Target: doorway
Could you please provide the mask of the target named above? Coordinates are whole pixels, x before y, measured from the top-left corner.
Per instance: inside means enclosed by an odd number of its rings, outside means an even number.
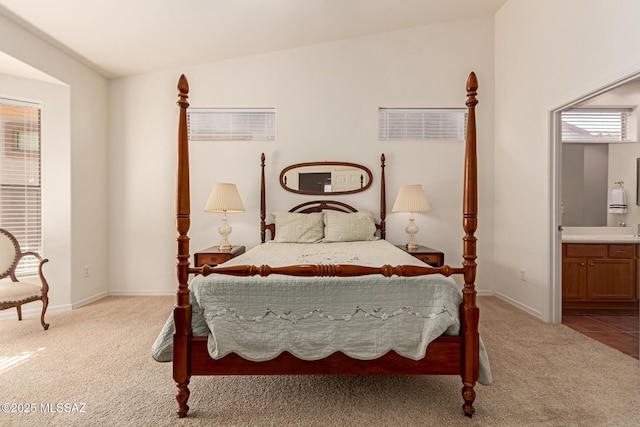
[[[562,272],[562,233],[564,225],[563,206],[563,169],[562,112],[581,106],[597,104],[599,99],[607,99],[611,104],[612,95],[627,94],[629,99],[625,99],[618,104],[635,105],[637,114],[640,109],[640,71],[566,104],[550,113],[551,167],[552,172],[551,183],[552,205],[550,245],[551,267],[550,272],[549,321],[555,323],[564,323],[582,333],[634,356],[638,358],[638,310],[637,303],[633,310],[608,312],[603,310],[593,312],[588,310],[563,313]],[[639,208],[636,204],[637,181],[635,173],[632,178],[628,178],[633,184],[627,194],[629,206],[634,208],[629,210],[629,215],[614,216],[610,215],[605,226],[611,227],[623,224],[635,227],[640,221]],[[635,169],[635,158],[640,158],[640,144],[635,143],[634,159],[627,155],[629,161],[633,161]],[[607,193],[615,182],[609,173]],[[630,343],[625,341],[625,336],[635,340]],[[627,315],[632,317],[611,317],[611,316]],[[638,267],[634,271],[637,276]]]

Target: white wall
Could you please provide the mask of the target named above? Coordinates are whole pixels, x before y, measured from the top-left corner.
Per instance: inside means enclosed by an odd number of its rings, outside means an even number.
[[[0,50],[13,57],[51,76],[66,85],[58,99],[64,111],[43,111],[43,120],[58,120],[59,132],[52,146],[43,145],[43,175],[57,184],[54,190],[46,187],[43,202],[44,256],[51,259],[47,267],[52,299],[51,310],[81,305],[107,294],[108,288],[107,251],[107,121],[108,87],[106,79],[77,61],[0,15]],[[90,266],[90,277],[82,277],[84,265]]]
[[[259,153],[266,152],[268,211],[285,210],[306,198],[280,189],[278,182],[279,171],[293,163],[312,161],[343,161],[361,163],[374,171],[373,187],[360,195],[335,197],[376,213],[379,208],[379,154],[387,154],[388,241],[405,244],[407,215],[389,213],[401,184],[422,183],[433,207],[430,213],[415,215],[419,227],[418,242],[445,251],[447,263],[460,266],[463,234],[461,223],[463,155],[463,142],[380,142],[377,138],[377,107],[464,107],[466,97],[465,84],[469,71],[476,71],[480,82],[478,114],[480,175],[478,288],[492,290],[493,212],[493,19],[487,18],[440,24],[231,60],[136,76],[110,81],[109,202],[109,267],[113,293],[167,293],[175,291],[175,182],[177,113],[175,88],[180,74],[186,73],[191,87],[190,105],[227,107],[272,106],[277,107],[277,140],[273,142],[191,142],[191,185],[192,191],[191,252],[217,244],[220,216],[202,212],[213,182],[236,182],[248,212],[228,216],[233,229],[230,242],[251,247],[259,243]]]
[[[50,299],[51,310],[70,309],[71,294],[70,265],[68,261],[71,256],[69,241],[59,232],[70,228],[69,213],[70,199],[68,191],[58,191],[70,187],[69,124],[69,89],[67,85],[38,81],[0,74],[0,97],[37,102],[42,103],[41,128],[44,143],[42,147],[42,202],[44,242],[43,255],[51,260],[44,268],[44,274],[51,286]],[[33,308],[25,305],[25,310]],[[40,312],[40,307],[35,307],[36,311]],[[35,302],[32,306],[40,304]]]
[[[495,79],[496,83],[495,138],[495,288],[497,293],[545,319],[551,318],[549,300],[551,281],[551,185],[549,112],[624,77],[640,70],[640,57],[628,53],[640,44],[640,27],[636,22],[640,12],[640,2],[633,0],[537,0],[508,0],[495,16]],[[520,269],[527,271],[527,281],[520,281]]]

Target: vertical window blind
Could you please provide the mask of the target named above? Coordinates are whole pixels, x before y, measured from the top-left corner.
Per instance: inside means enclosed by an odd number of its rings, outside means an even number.
[[[0,227],[9,231],[18,239],[22,252],[33,251],[42,253],[41,206],[41,105],[0,98]],[[22,275],[37,273],[38,261],[33,257],[25,257],[19,264],[17,273]]]
[[[405,108],[379,108],[379,141],[465,141],[467,114],[467,109]]]
[[[592,142],[606,143],[617,142],[632,142],[637,141],[637,130],[635,116],[632,108],[605,107],[603,108],[577,108],[565,111],[561,113],[562,126],[562,142],[581,142],[585,143]]]
[[[190,108],[187,113],[187,122],[189,139],[193,141],[202,140],[232,141],[237,140],[269,141],[275,139],[275,108]]]

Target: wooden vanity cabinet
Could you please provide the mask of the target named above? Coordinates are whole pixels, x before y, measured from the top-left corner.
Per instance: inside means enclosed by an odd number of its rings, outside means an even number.
[[[638,299],[638,245],[632,244],[590,244],[564,243],[563,248],[563,268],[562,272],[563,300],[563,308],[622,308],[635,303]]]

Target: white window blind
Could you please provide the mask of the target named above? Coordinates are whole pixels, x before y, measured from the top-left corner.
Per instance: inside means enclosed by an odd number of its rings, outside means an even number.
[[[465,140],[467,113],[466,109],[405,108],[404,108],[379,108],[379,140],[384,141],[461,141]]]
[[[275,139],[275,108],[235,108],[231,109],[211,108],[190,108],[187,113],[187,118],[189,139],[193,141],[204,140],[232,141],[237,140],[270,141]]]
[[[561,113],[562,125],[562,142],[580,142],[584,143],[593,142],[600,143],[623,142],[630,142],[637,141],[637,134],[636,121],[631,108],[578,108],[565,111]]]
[[[9,231],[18,239],[22,252],[33,251],[42,253],[41,210],[41,164],[40,105],[0,98],[0,227]],[[37,273],[38,261],[33,257],[25,257],[19,264],[17,273],[21,275]]]

